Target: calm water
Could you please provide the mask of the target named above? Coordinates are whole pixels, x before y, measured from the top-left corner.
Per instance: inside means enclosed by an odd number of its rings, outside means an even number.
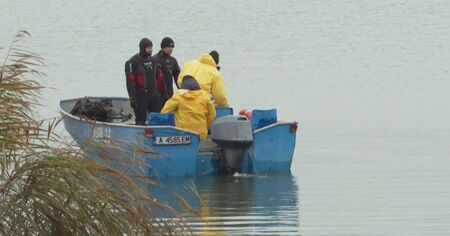
[[[46,58],[47,66],[43,70],[50,76],[42,81],[44,85],[54,88],[44,91],[45,105],[41,112],[43,117],[57,116],[56,103],[58,99],[90,95],[126,96],[123,62],[136,52],[139,38],[150,37],[157,46],[163,36],[171,36],[176,44],[174,55],[181,64],[213,49],[221,52],[221,63],[230,102],[236,109],[277,107],[280,119],[300,121],[300,127],[291,176],[251,176],[194,181],[212,208],[207,215],[214,223],[208,226],[210,231],[224,231],[229,234],[268,235],[278,234],[309,235],[450,235],[450,97],[449,93],[450,35],[450,3],[446,0],[385,0],[375,1],[361,0],[325,1],[286,0],[214,1],[198,0],[182,3],[178,1],[49,1],[1,0],[0,17],[0,46],[6,46],[18,29],[26,29],[33,35],[23,43]],[[200,225],[193,222],[193,226],[200,230]]]

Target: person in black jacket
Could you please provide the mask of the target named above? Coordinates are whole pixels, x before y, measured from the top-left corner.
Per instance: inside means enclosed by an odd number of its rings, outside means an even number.
[[[162,108],[168,99],[172,97],[173,93],[173,84],[174,80],[178,89],[177,80],[178,76],[180,72],[180,68],[178,64],[176,59],[171,55],[173,51],[175,45],[173,40],[168,37],[164,37],[161,42],[161,50],[155,55],[153,57],[154,60],[157,61],[159,69],[160,69],[157,74],[157,81],[161,81],[158,85],[158,89],[161,95]]]
[[[153,46],[152,42],[147,38],[143,38],[139,44],[139,53],[130,58],[125,64],[126,84],[131,106],[133,108],[135,115],[135,119],[136,125],[145,125],[147,118],[147,114],[150,112],[160,112],[162,107],[161,104],[160,95],[157,90],[156,79],[157,64],[151,57]]]

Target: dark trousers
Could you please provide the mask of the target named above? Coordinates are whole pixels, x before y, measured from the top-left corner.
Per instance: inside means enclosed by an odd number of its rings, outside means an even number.
[[[162,110],[160,96],[157,92],[146,92],[143,90],[137,90],[136,93],[136,105],[133,109],[135,114],[135,119],[136,125],[145,125],[146,120],[147,122],[147,117],[148,113],[153,112],[159,113]]]

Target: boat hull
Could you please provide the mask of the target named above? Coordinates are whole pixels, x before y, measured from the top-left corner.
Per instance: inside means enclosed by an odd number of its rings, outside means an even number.
[[[125,123],[94,122],[71,115],[70,111],[78,99],[59,101],[59,109],[62,116],[65,128],[87,155],[99,162],[106,162],[126,171],[133,175],[145,175],[151,177],[165,178],[170,177],[188,177],[218,174],[217,159],[214,149],[210,150],[202,147],[198,134],[172,126],[139,126]],[[246,153],[240,173],[259,174],[284,171],[289,173],[295,147],[296,133],[293,129],[295,122],[278,122],[253,130],[254,141]],[[178,136],[189,137],[190,142],[186,144],[162,145],[157,143],[155,139],[159,137],[180,137]],[[125,112],[132,112],[128,98],[111,98],[114,109],[120,109]],[[96,100],[105,99],[98,97],[90,97],[87,99]]]

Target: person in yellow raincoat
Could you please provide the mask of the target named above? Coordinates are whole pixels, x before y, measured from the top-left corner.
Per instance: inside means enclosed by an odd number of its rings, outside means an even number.
[[[177,127],[193,131],[199,133],[200,139],[204,140],[207,139],[207,130],[215,119],[216,113],[214,104],[212,102],[209,94],[201,89],[199,84],[194,77],[186,74],[183,78],[180,88],[166,103],[161,111],[163,113],[174,112],[175,116],[175,122]]]
[[[199,59],[190,61],[185,64],[184,65],[178,77],[177,82],[180,87],[183,77],[186,75],[190,75],[194,77],[199,82],[201,88],[209,93],[213,97],[216,104],[220,107],[227,107],[229,106],[225,88],[224,87],[223,77],[219,71],[218,62],[219,64],[219,54],[215,51],[213,51],[209,54],[202,54]]]

